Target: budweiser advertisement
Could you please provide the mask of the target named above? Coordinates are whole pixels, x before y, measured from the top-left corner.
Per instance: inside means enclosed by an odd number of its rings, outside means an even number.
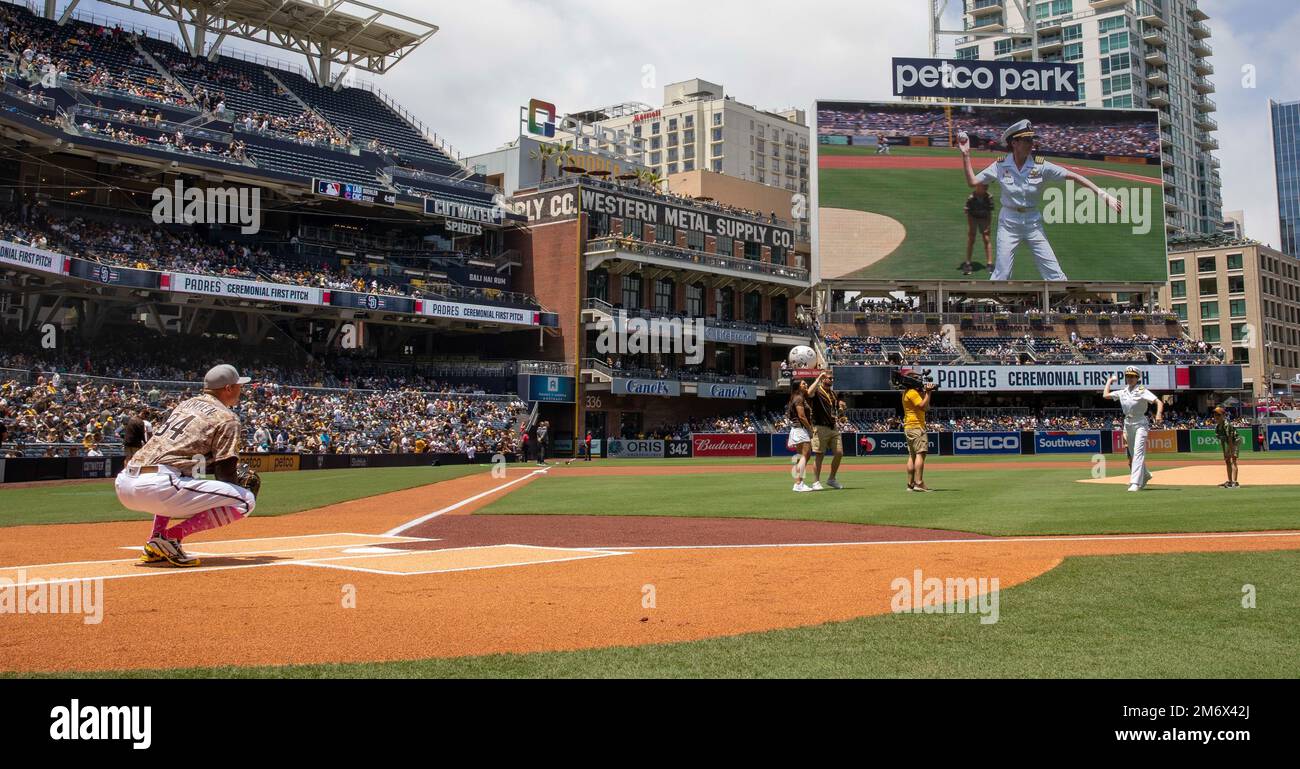
[[[694,457],[754,457],[757,453],[757,434],[692,434],[692,449]]]

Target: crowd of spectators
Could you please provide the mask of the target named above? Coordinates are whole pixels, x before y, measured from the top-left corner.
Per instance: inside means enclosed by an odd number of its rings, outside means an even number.
[[[237,118],[233,123],[246,131],[276,134],[304,144],[326,144],[336,147],[348,147],[352,142],[351,128],[340,132],[317,114],[309,110],[303,110],[299,115],[292,117],[261,112],[249,112]]]
[[[115,452],[127,418],[145,413],[152,425],[160,425],[177,402],[198,393],[203,372],[217,359],[237,361],[241,372],[254,378],[238,408],[248,452],[287,451],[305,453],[461,453],[471,446],[480,454],[518,451],[518,424],[526,406],[515,397],[486,394],[479,384],[444,385],[415,366],[387,371],[374,361],[343,358],[295,362],[237,355],[237,344],[219,339],[160,337],[142,330],[115,329],[116,345],[73,345],[67,350],[23,349],[11,339],[0,352],[0,423],[4,428],[3,456],[17,456],[34,447],[51,456]]]

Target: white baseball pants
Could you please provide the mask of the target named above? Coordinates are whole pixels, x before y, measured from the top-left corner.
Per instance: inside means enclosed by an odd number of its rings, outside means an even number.
[[[1135,424],[1126,422],[1124,427],[1128,453],[1131,459],[1130,485],[1144,486],[1146,471],[1145,466],[1149,428],[1148,424]]]
[[[994,267],[989,279],[995,281],[1006,281],[1011,279],[1015,251],[1023,243],[1028,245],[1035,260],[1042,279],[1048,281],[1065,281],[1067,277],[1061,268],[1053,249],[1045,234],[1041,212],[1036,209],[1023,213],[1003,208],[999,215],[996,237],[996,253]]]
[[[139,474],[132,468],[125,469],[116,477],[115,486],[118,499],[124,507],[134,511],[176,519],[187,519],[219,507],[230,506],[243,511],[245,516],[250,515],[255,507],[255,499],[251,491],[238,485],[216,480],[206,480],[183,476],[172,468],[163,466],[155,473]]]

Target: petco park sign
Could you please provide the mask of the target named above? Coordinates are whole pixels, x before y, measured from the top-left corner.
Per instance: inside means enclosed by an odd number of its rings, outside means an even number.
[[[974,99],[985,98],[1024,100],[1078,101],[1079,70],[1076,64],[1060,63],[893,58],[894,94],[900,96],[918,96]]]

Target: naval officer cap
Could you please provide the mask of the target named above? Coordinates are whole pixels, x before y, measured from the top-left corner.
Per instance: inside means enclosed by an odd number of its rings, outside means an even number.
[[[1035,135],[1031,121],[1027,119],[1023,119],[1010,126],[1002,135],[1002,140],[1004,145],[1009,145],[1013,139],[1023,137],[1032,137]]]

